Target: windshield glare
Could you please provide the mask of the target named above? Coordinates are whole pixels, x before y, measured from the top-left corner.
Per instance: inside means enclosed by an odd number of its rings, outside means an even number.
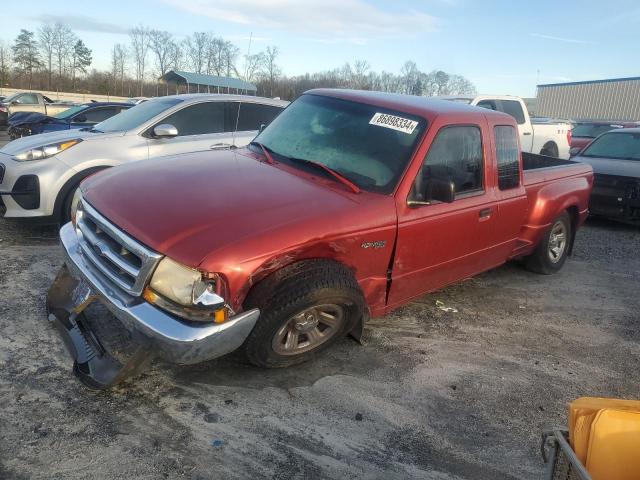
[[[295,101],[277,117],[256,139],[277,156],[288,158],[307,160],[323,164],[339,173],[363,189],[375,192],[390,193],[402,174],[426,125],[426,120],[405,113],[393,111],[378,107],[329,97],[307,94]],[[402,131],[393,129],[389,124],[404,126]],[[382,121],[376,122],[377,114],[386,114]]]
[[[53,118],[61,119],[65,119],[87,108],[87,105],[80,105],[78,106],[72,107],[57,114],[53,115]]]
[[[94,129],[101,132],[110,132],[127,131],[140,126],[162,112],[181,102],[181,99],[167,97],[147,102],[137,105],[114,116],[102,122],[95,125]]]
[[[629,160],[640,160],[640,133],[609,133],[602,135],[593,141],[585,150],[581,155],[585,157],[596,157]]]

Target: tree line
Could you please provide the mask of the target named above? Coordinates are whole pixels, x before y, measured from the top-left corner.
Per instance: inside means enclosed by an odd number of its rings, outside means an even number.
[[[111,50],[109,70],[90,69],[93,62],[92,51],[69,27],[61,23],[43,23],[36,32],[23,29],[11,43],[0,40],[0,85],[16,88],[40,89],[52,91],[69,91],[119,96],[153,96],[171,93],[156,80],[168,71],[173,70],[239,78],[257,86],[259,95],[292,100],[310,88],[351,88],[429,96],[442,95],[472,94],[476,92],[474,85],[466,78],[439,70],[423,73],[414,61],[405,61],[399,73],[373,71],[366,60],[358,60],[328,71],[292,76],[285,75],[279,63],[280,49],[270,45],[263,51],[241,55],[240,49],[233,43],[212,33],[196,32],[181,40],[169,32],[140,25],[129,30],[129,43],[116,43]]]

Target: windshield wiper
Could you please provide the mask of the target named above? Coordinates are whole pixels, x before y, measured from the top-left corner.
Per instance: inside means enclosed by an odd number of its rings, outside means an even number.
[[[312,160],[303,159],[292,157],[286,157],[291,161],[313,166],[320,169],[329,174],[349,188],[355,193],[361,193],[361,189],[356,185],[338,172],[323,164]]]
[[[267,160],[267,163],[271,165],[275,163],[269,151],[268,147],[265,147],[262,143],[255,141],[253,141],[249,144],[258,146],[262,151],[264,155]]]
[[[99,130],[94,127],[86,130],[92,133],[104,133],[103,131]]]

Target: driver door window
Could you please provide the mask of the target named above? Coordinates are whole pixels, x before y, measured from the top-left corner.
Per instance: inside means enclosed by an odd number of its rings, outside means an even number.
[[[411,200],[431,202],[430,193],[435,182],[442,183],[453,183],[456,197],[483,191],[483,154],[481,130],[476,126],[453,126],[446,127],[439,131],[428,152],[414,184]]]

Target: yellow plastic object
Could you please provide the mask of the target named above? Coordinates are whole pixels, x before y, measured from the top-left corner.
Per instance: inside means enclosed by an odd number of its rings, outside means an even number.
[[[635,411],[640,412],[640,401],[634,400],[627,400],[593,397],[582,397],[577,399],[569,404],[569,436],[570,444],[576,455],[583,465],[586,464],[591,426],[599,411],[606,408],[610,409],[628,411]],[[640,475],[636,478],[640,479]]]
[[[591,426],[586,464],[586,468],[593,480],[640,480],[640,412],[605,409],[598,412]]]

